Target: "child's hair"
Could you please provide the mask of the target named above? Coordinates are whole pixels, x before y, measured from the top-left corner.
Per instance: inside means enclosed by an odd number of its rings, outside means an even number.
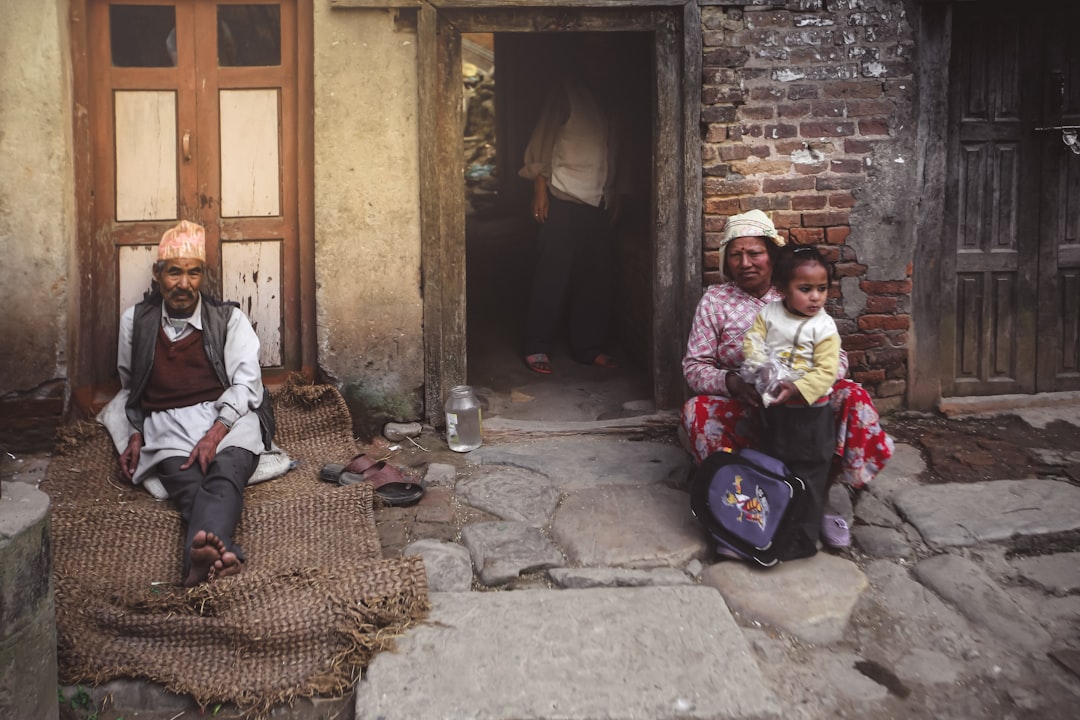
[[[781,249],[773,270],[773,285],[778,288],[784,288],[792,281],[796,267],[808,264],[819,264],[825,269],[827,279],[831,284],[832,276],[832,269],[815,246],[797,246],[790,244]]]

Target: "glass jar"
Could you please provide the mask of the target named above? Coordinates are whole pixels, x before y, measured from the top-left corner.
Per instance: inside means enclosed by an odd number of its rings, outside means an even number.
[[[450,449],[457,452],[467,452],[480,447],[482,440],[482,425],[480,404],[471,387],[466,385],[452,387],[445,405],[446,429],[447,442]]]

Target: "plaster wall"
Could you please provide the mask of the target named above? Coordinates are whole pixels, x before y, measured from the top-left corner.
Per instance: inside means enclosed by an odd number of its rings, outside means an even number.
[[[0,248],[5,263],[0,282],[4,296],[11,301],[0,317],[0,337],[5,338],[5,348],[0,354],[0,395],[30,393],[53,379],[66,377],[67,328],[69,313],[69,267],[75,224],[68,5],[67,0],[5,0],[0,32]]]
[[[387,420],[419,419],[422,412],[424,362],[419,190],[418,109],[415,26],[401,22],[393,10],[331,10],[329,3],[317,2],[314,15],[315,193],[315,248],[318,355],[321,372],[341,387],[359,431],[373,431]]]

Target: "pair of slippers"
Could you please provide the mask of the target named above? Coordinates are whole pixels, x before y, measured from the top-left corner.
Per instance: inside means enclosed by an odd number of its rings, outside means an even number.
[[[372,484],[376,495],[387,506],[401,506],[413,504],[421,499],[425,491],[423,485],[408,481],[398,469],[382,461],[377,461],[361,452],[344,465],[328,463],[320,470],[320,479],[340,485],[348,485],[364,482]]]

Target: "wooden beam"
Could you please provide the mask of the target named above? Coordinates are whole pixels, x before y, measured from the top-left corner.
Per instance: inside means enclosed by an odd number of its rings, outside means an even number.
[[[506,32],[587,32],[626,31],[647,32],[655,30],[660,21],[657,16],[665,16],[664,11],[651,12],[624,7],[591,8],[568,12],[564,8],[554,9],[547,6],[522,12],[522,8],[495,7],[469,11],[458,9],[445,9],[440,14],[461,33]]]
[[[702,170],[700,133],[702,41],[700,9],[697,3],[691,2],[684,6],[683,20],[682,116],[683,219],[685,224],[683,234],[681,303],[675,308],[678,342],[675,371],[678,376],[671,383],[672,396],[663,400],[673,400],[678,407],[688,396],[688,388],[682,377],[681,361],[695,308],[702,294]],[[666,405],[657,398],[657,403],[660,408]]]
[[[530,9],[543,9],[552,7],[552,0],[428,0],[428,4],[438,9],[448,9],[483,10],[491,8]],[[687,4],[688,0],[560,0],[556,3],[559,9],[675,7]],[[330,8],[335,9],[353,9],[418,8],[424,4],[424,0],[330,0]],[[729,0],[728,4],[751,4],[754,0]],[[784,0],[771,0],[782,5]]]
[[[439,148],[437,134],[439,105],[437,97],[437,12],[429,5],[422,5],[418,13],[417,44],[418,99],[419,111],[419,156],[420,166],[419,191],[424,322],[425,416],[431,425],[440,425],[441,383],[443,362],[442,345],[443,315],[441,278],[442,274],[441,249],[439,230],[440,211],[438,177]]]
[[[424,4],[422,0],[330,0],[330,5],[331,9],[382,9],[405,8],[419,8]]]

